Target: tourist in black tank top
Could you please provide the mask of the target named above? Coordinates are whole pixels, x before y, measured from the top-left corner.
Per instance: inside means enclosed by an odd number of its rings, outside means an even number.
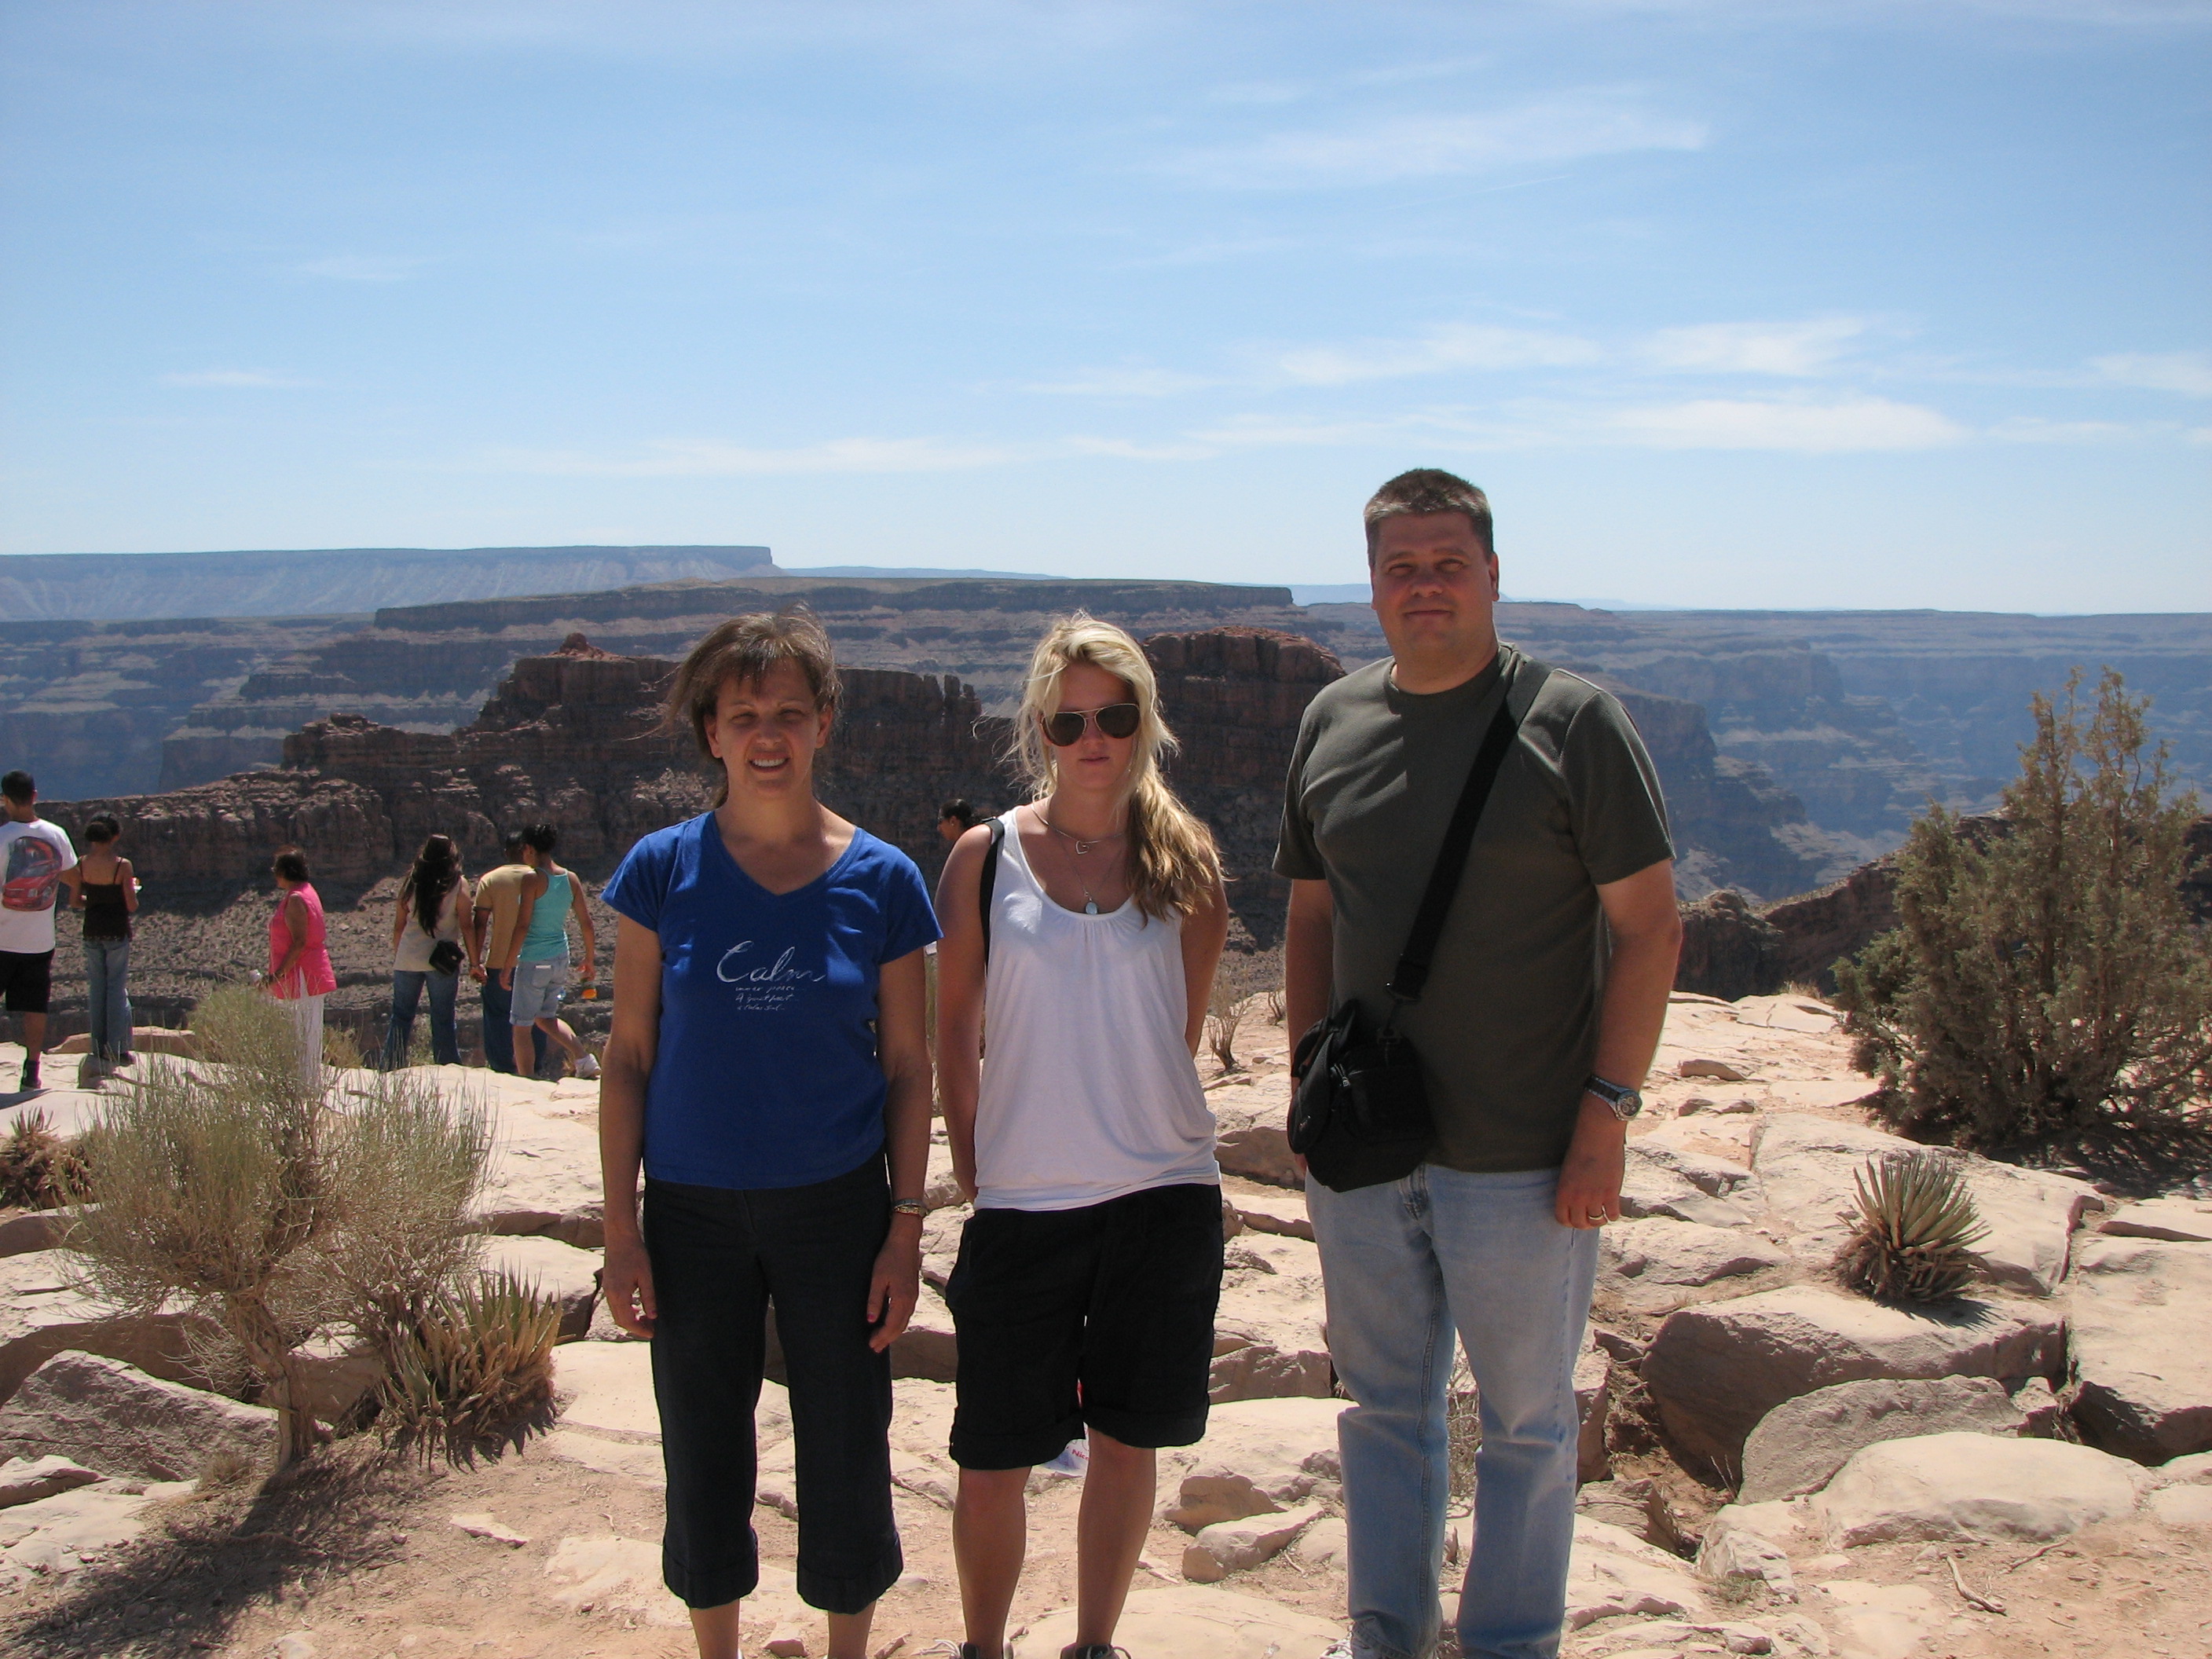
[[[120,824],[113,817],[103,814],[88,820],[82,831],[87,848],[81,862],[63,877],[71,889],[74,905],[82,911],[90,1030],[89,1071],[95,1073],[130,1063],[132,1025],[126,984],[133,916],[137,906],[137,883],[130,860],[117,853]]]

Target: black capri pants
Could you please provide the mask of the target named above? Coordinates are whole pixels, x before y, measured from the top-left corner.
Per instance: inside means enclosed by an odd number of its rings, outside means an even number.
[[[837,1178],[799,1188],[739,1190],[646,1181],[641,1224],[658,1304],[651,1358],[668,1486],[663,1557],[665,1585],[691,1608],[719,1607],[751,1593],[758,1583],[758,1541],[752,1522],[757,1455],[754,1416],[763,1373],[765,1311],[772,1302],[787,1370],[799,1510],[797,1589],[807,1603],[829,1613],[857,1613],[873,1603],[903,1571],[892,1509],[887,1436],[893,1405],[889,1353],[871,1352],[866,1303],[876,1258],[889,1231],[889,1189],[878,1156]]]

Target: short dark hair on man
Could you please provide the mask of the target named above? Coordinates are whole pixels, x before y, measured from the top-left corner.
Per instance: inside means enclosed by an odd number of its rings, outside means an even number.
[[[89,843],[102,844],[112,842],[119,836],[120,824],[116,817],[108,814],[99,814],[86,821],[82,831],[84,839]]]
[[[558,831],[551,823],[538,822],[526,825],[520,833],[523,844],[547,856],[552,856],[558,843]]]
[[[1403,472],[1385,483],[1367,502],[1364,513],[1367,553],[1371,566],[1382,524],[1392,517],[1450,512],[1466,513],[1486,555],[1495,555],[1491,509],[1484,491],[1453,473],[1433,468],[1418,468]]]
[[[20,805],[27,805],[35,799],[36,791],[33,777],[27,770],[11,769],[0,778],[0,795]]]
[[[272,861],[272,872],[282,879],[304,884],[309,880],[309,866],[304,853],[295,847],[279,849]]]
[[[945,818],[956,818],[964,828],[973,828],[979,820],[977,813],[971,802],[963,797],[945,800],[940,806],[939,817],[940,821]]]
[[[502,854],[510,859],[518,857],[526,843],[524,829],[520,826],[514,826],[507,829],[502,836]]]

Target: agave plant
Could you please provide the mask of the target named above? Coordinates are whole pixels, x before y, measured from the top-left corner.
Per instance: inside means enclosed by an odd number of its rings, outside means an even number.
[[[1854,1179],[1858,1214],[1846,1217],[1854,1230],[1837,1257],[1837,1266],[1851,1286],[1879,1299],[1930,1302],[1954,1296],[1971,1282],[1975,1270],[1970,1248],[1987,1235],[1957,1158],[1927,1148],[1871,1158]]]
[[[477,1451],[519,1442],[526,1432],[550,1421],[553,1400],[552,1353],[560,1321],[559,1305],[510,1271],[482,1273],[440,1297],[402,1343],[379,1392],[377,1427],[391,1441],[410,1445],[426,1460],[441,1452],[450,1461],[468,1462]]]

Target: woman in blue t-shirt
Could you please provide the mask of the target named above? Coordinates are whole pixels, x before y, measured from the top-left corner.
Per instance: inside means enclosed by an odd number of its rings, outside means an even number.
[[[617,1323],[653,1339],[651,1356],[668,1485],[663,1576],[690,1607],[702,1659],[736,1659],[741,1599],[757,1585],[755,1411],[763,1370],[764,1311],[773,1302],[788,1382],[800,1516],[797,1582],[802,1597],[828,1613],[832,1659],[864,1656],[874,1602],[903,1570],[890,1497],[890,1346],[915,1309],[933,1089],[925,1027],[924,951],[939,934],[920,872],[904,854],[831,812],[813,798],[811,763],[830,733],[839,690],[827,635],[799,610],[726,622],[696,647],[670,684],[667,724],[689,730],[721,774],[714,811],[641,840],[602,895],[619,915],[612,1029],[604,1053],[600,1122],[605,1197],[605,1291]]]

